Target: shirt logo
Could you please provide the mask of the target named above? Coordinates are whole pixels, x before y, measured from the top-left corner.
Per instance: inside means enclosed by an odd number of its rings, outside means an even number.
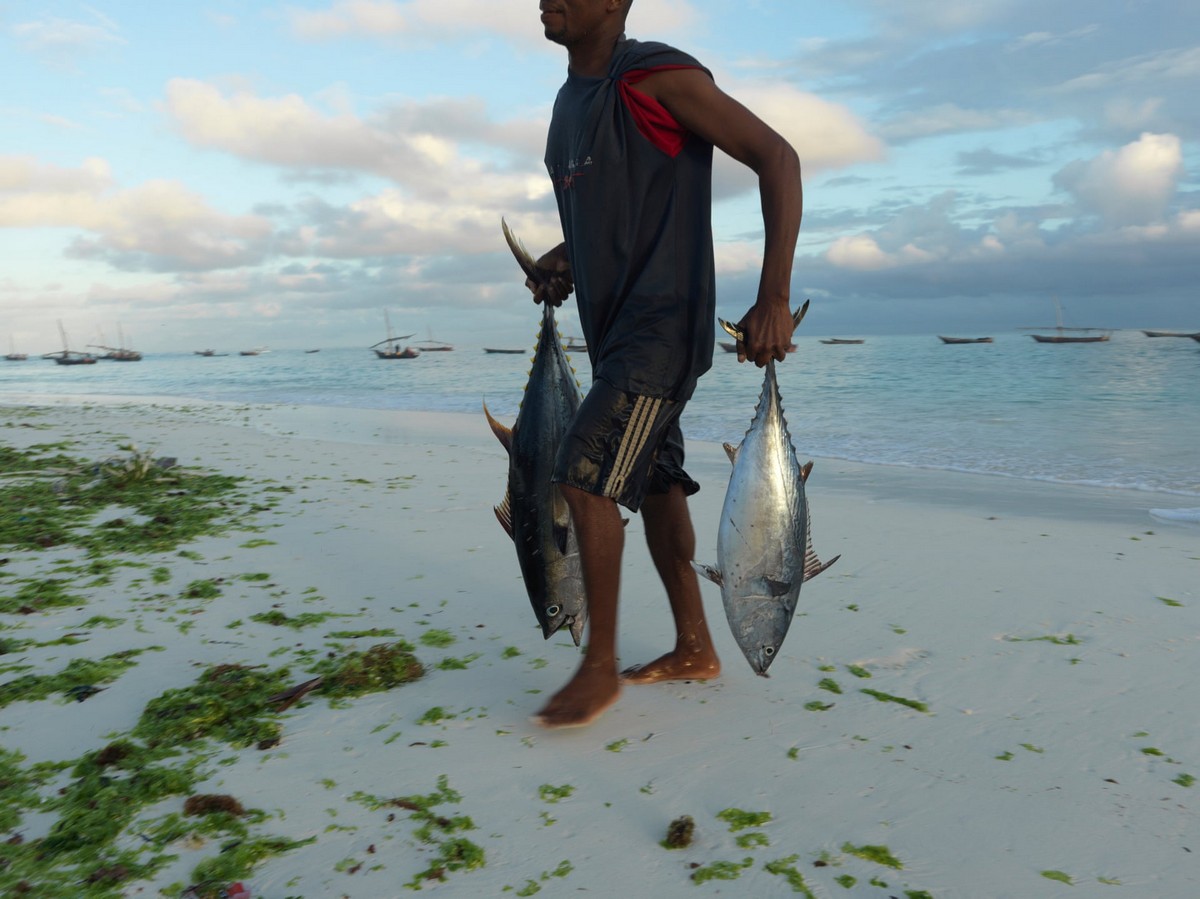
[[[564,166],[550,166],[550,174],[552,181],[557,188],[564,191],[572,189],[577,179],[588,173],[582,169],[593,164],[593,158],[589,155],[582,160],[576,159],[569,160]]]

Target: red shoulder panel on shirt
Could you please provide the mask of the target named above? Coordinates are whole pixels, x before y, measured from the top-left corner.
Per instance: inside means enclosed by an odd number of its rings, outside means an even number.
[[[667,65],[653,68],[630,70],[619,77],[618,88],[622,101],[630,112],[640,133],[656,147],[673,158],[683,149],[688,133],[657,100],[632,88],[649,76],[659,72],[695,68],[694,66]]]

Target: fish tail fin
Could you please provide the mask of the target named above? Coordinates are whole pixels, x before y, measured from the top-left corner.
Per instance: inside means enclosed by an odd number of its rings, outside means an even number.
[[[723,586],[723,575],[721,571],[713,566],[707,565],[693,561],[691,564],[697,573],[719,586]]]
[[[511,452],[512,438],[512,430],[499,422],[492,416],[486,405],[486,400],[483,404],[483,410],[492,431],[507,451]]]

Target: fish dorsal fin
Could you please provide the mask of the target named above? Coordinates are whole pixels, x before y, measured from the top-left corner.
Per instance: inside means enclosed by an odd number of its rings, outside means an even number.
[[[693,561],[691,564],[697,573],[714,583],[720,587],[724,587],[724,580],[723,575],[720,570],[712,566]]]
[[[506,490],[505,496],[499,506],[494,507],[494,512],[499,522],[511,539],[515,539],[513,531],[510,491]]]
[[[803,483],[806,483],[813,467],[813,461],[809,461],[801,467],[801,479]]]
[[[817,556],[813,547],[811,513],[806,497],[805,502],[806,528],[806,553],[804,562],[803,581],[810,580],[827,569],[840,559],[840,554],[824,563]]]
[[[740,445],[736,446],[726,442],[727,443],[723,443],[723,447],[731,463],[736,464],[737,455],[740,449]]]
[[[484,412],[492,431],[507,451],[511,453],[512,439],[512,430],[499,422],[491,415],[484,401],[483,408]]]

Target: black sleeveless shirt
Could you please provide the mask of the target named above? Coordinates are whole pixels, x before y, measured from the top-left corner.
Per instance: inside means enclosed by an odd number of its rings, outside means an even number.
[[[628,392],[681,401],[689,399],[699,378],[711,365],[714,341],[715,292],[711,218],[712,144],[683,130],[662,106],[633,87],[644,75],[670,68],[699,68],[709,74],[694,58],[666,45],[622,39],[617,45],[607,77],[587,79],[570,73],[556,98],[544,157],[554,188],[571,265],[579,314],[595,377]]]

